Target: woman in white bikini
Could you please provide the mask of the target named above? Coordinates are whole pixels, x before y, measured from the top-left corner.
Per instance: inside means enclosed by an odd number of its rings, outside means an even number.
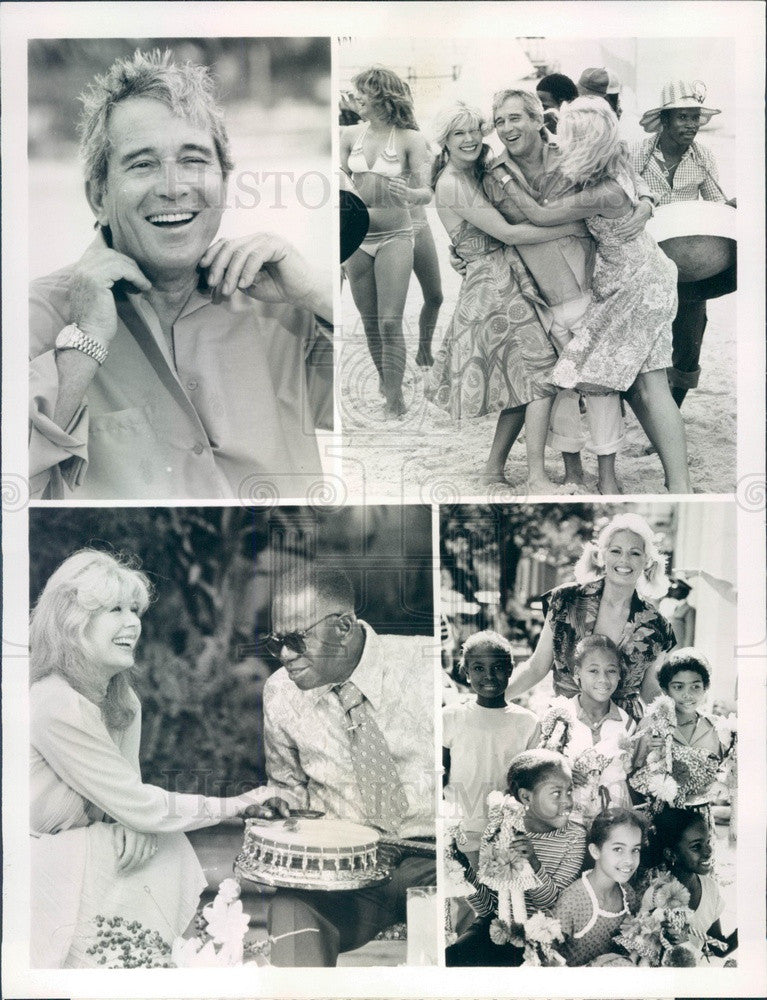
[[[414,239],[410,207],[427,204],[431,199],[431,190],[420,174],[429,162],[427,145],[416,124],[407,86],[395,73],[380,67],[374,67],[357,75],[352,81],[358,112],[364,121],[341,129],[341,163],[369,210],[370,224],[366,239],[345,265],[353,297],[361,317],[371,355],[378,372],[387,417],[401,417],[406,409],[402,392],[406,355],[402,320],[413,261]]]

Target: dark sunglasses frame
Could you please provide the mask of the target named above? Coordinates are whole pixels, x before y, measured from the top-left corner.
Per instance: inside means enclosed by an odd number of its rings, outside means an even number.
[[[345,613],[341,612],[334,612],[325,616],[303,630],[283,633],[272,632],[263,637],[263,644],[269,654],[278,659],[282,649],[286,648],[300,655],[307,651],[305,639],[309,632],[328,619],[335,617],[340,618]]]

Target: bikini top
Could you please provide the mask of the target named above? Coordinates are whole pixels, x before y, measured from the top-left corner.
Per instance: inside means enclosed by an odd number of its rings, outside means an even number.
[[[363,144],[369,128],[370,122],[365,127],[358,136],[348,156],[348,168],[355,174],[372,173],[388,177],[399,177],[402,173],[402,164],[395,145],[395,129],[393,126],[388,137],[386,146],[383,151],[379,153],[372,167],[369,167],[363,151]]]

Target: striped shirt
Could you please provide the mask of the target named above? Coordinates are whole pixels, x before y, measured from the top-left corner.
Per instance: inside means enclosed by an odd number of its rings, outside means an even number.
[[[696,200],[701,196],[704,200],[724,203],[726,198],[719,184],[718,171],[714,157],[708,149],[696,142],[692,143],[679,162],[673,177],[673,183],[669,184],[664,157],[659,146],[659,135],[653,135],[634,145],[631,150],[633,167],[637,175],[642,177],[662,205],[683,201]]]
[[[524,892],[528,911],[546,910],[554,905],[561,891],[574,882],[581,872],[585,853],[586,830],[578,823],[570,821],[564,828],[544,833],[527,833],[542,868],[535,874],[537,886]],[[497,911],[497,893],[480,882],[475,872],[469,869],[465,878],[477,888],[477,892],[468,897],[468,902],[479,916],[486,916]]]

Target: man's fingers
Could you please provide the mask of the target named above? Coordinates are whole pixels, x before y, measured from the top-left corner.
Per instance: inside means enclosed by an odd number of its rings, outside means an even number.
[[[240,277],[247,262],[250,256],[247,247],[239,247],[233,253],[231,257],[224,276],[222,287],[222,291],[225,296],[230,296],[240,284]]]
[[[278,797],[274,797],[267,800],[264,804],[269,807],[280,816],[284,818],[290,818],[290,807],[286,801]]]
[[[199,262],[199,266],[204,269],[210,265],[225,242],[223,239],[219,239],[210,245],[205,252]]]
[[[257,275],[264,265],[266,254],[262,251],[259,252],[253,251],[247,257],[239,277],[237,286],[242,289],[248,289],[254,282]]]
[[[235,245],[218,254],[210,270],[208,280],[220,297],[228,297],[238,288],[247,290],[257,283],[259,275],[266,264],[278,263],[286,256],[283,248],[263,236],[256,236],[243,245]]]
[[[207,281],[210,287],[215,287],[219,285],[231,258],[236,248],[236,244],[232,241],[222,240],[212,246],[200,261],[200,265],[208,268]],[[207,256],[207,263],[202,265]]]
[[[109,285],[114,285],[117,281],[125,280],[129,282],[139,290],[145,292],[151,289],[152,285],[133,259],[121,253],[107,248],[100,255],[98,259],[94,256],[93,260],[81,269],[84,276],[89,276],[90,280]]]
[[[136,263],[130,258],[121,255],[124,263],[124,268],[123,279],[131,283],[138,291],[147,292],[152,289],[152,284],[143,273]]]

